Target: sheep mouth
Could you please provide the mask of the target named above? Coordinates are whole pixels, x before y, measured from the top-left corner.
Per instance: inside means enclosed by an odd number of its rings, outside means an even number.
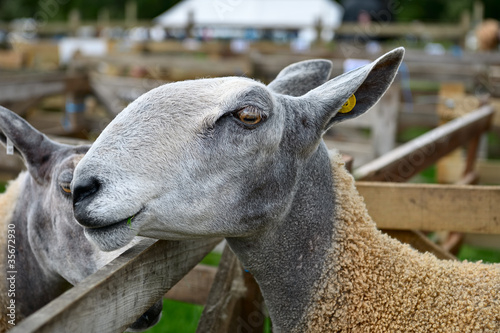
[[[120,230],[127,226],[127,220],[123,220],[112,224],[100,227],[87,227],[86,226],[85,231],[91,235],[99,233],[112,233],[117,230]]]
[[[138,232],[138,217],[142,210],[142,209],[135,214],[127,218],[117,222],[98,227],[85,227],[84,232],[87,238],[97,245],[101,250],[110,251],[120,248],[128,244]]]
[[[127,219],[120,220],[116,222],[106,223],[102,223],[102,225],[90,226],[82,225],[84,226],[86,230],[98,230],[102,232],[109,230],[114,230],[112,229],[122,227],[125,225],[129,227],[129,228],[133,228],[134,224],[136,225],[138,224],[133,222],[139,221],[138,220],[138,216],[142,213],[143,209],[142,207],[138,212],[126,218]]]
[[[123,247],[130,243],[137,234],[137,229],[130,226],[128,223],[129,218],[126,219],[113,224],[96,228],[85,228],[84,231],[85,236],[93,243],[99,247],[102,251],[112,251]]]

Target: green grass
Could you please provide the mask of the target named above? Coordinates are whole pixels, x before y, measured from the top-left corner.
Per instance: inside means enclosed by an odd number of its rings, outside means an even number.
[[[412,91],[427,92],[438,92],[440,88],[440,84],[439,82],[423,80],[411,80],[410,83],[410,88]]]
[[[195,305],[177,301],[165,299],[163,303],[163,313],[162,318],[158,324],[146,332],[151,333],[187,333],[196,332],[199,320],[203,311],[203,306]]]
[[[203,306],[195,305],[177,301],[165,299],[163,303],[163,313],[162,318],[159,323],[152,328],[146,331],[146,333],[195,333],[203,311]],[[271,333],[271,322],[267,317],[264,326],[264,333]]]
[[[218,266],[221,259],[222,254],[220,253],[213,252],[209,253],[200,263],[203,264],[216,267]]]
[[[436,174],[437,168],[436,170],[436,165],[431,165],[431,166],[425,169],[416,175],[411,179],[410,178],[409,182],[414,183],[419,183],[432,184],[436,183]]]
[[[403,143],[405,143],[414,139],[422,135],[430,130],[430,128],[417,126],[412,126],[414,127],[409,127],[399,133],[398,134],[397,141]]]
[[[497,146],[500,145],[500,139],[499,135],[495,132],[488,132],[487,135],[488,145],[493,145]]]
[[[493,160],[499,160],[500,158],[500,136],[495,132],[489,132],[487,133],[488,145],[488,159]]]
[[[466,260],[474,262],[481,260],[484,262],[495,263],[500,263],[500,250],[491,249],[472,246],[465,244],[461,246],[461,247],[459,252],[457,256],[459,260]]]
[[[203,311],[204,306],[197,305],[166,299],[164,299],[163,306],[162,318],[158,324],[146,332],[149,333],[185,333],[196,332],[197,327]],[[211,266],[218,266],[221,258],[221,253],[210,252],[200,263]]]
[[[4,192],[6,187],[6,183],[4,182],[0,182],[0,193],[3,193]]]

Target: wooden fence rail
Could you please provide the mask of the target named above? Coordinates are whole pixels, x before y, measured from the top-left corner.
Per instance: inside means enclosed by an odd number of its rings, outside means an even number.
[[[422,252],[430,252],[442,259],[452,259],[456,258],[447,250],[457,247],[461,237],[458,233],[445,244],[445,248],[432,243],[420,230],[436,230],[473,232],[471,227],[475,227],[477,232],[486,226],[484,232],[488,232],[492,224],[496,221],[496,217],[491,214],[484,220],[477,222],[478,216],[460,215],[460,222],[454,218],[456,211],[456,204],[463,204],[459,208],[468,207],[469,202],[462,202],[458,203],[456,199],[465,193],[462,188],[455,188],[451,191],[441,191],[445,188],[425,185],[418,185],[419,189],[414,192],[408,189],[413,189],[415,185],[390,184],[358,182],[358,189],[365,199],[370,213],[380,229],[403,242],[407,243]],[[485,107],[435,129],[417,138],[356,170],[354,174],[361,180],[369,181],[404,182],[445,156],[461,145],[468,144],[467,161],[460,184],[471,184],[477,182],[478,176],[474,169],[480,137],[489,129],[494,111],[492,107]],[[437,210],[428,200],[433,197],[428,192],[437,189],[440,200],[431,202],[441,204]],[[402,208],[410,209],[403,212],[410,214],[410,218],[401,211],[394,212]],[[402,190],[396,195],[404,195],[400,197],[393,196],[397,190]],[[458,227],[450,220],[461,224]],[[485,209],[489,213],[493,213],[491,209]]]
[[[464,12],[461,19],[460,23],[456,24],[437,24],[413,22],[411,23],[373,22],[367,25],[361,25],[357,23],[343,23],[335,32],[340,35],[356,36],[362,41],[374,37],[398,37],[403,38],[406,36],[411,36],[420,38],[445,39],[450,39],[463,42],[464,37],[470,29],[470,17],[469,13]],[[390,12],[387,13],[390,18]]]
[[[106,266],[54,300],[12,329],[10,333],[53,332],[122,332],[160,298],[196,265],[220,240],[187,241],[179,242],[156,241],[149,239],[144,239],[138,244],[125,252],[119,257]]]
[[[81,90],[86,92],[90,90],[86,75],[71,75],[61,72],[53,72],[55,73],[41,74],[13,75],[2,76],[0,80],[0,103],[4,104],[9,103],[22,102],[28,100],[39,99],[47,96],[54,95],[76,90]]]
[[[357,180],[372,181],[381,181],[404,182],[431,165],[441,158],[455,149],[467,143],[481,135],[489,129],[494,112],[494,108],[490,105],[486,105],[477,110],[434,129],[419,137],[395,149],[381,157],[355,170],[354,175]]]
[[[468,233],[477,233],[500,234],[500,186],[454,185],[429,184],[388,183],[372,182],[356,182],[357,189],[364,198],[370,215],[381,229],[414,230],[453,231]]]
[[[105,75],[101,75],[94,73],[90,75],[90,85],[94,94],[106,108],[113,117],[123,110],[125,106],[146,92],[163,84],[167,83],[166,81],[142,78],[120,77],[116,77]]]

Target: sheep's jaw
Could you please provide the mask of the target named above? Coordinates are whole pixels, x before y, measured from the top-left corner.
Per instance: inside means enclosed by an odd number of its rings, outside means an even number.
[[[86,237],[103,251],[113,251],[129,244],[138,233],[138,226],[140,218],[139,213],[118,222],[111,223],[101,227],[84,227],[84,232]]]

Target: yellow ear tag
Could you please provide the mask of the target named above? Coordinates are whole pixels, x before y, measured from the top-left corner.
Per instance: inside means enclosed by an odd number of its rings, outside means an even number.
[[[356,99],[354,94],[349,97],[349,98],[343,105],[341,109],[338,111],[341,113],[347,113],[351,111],[354,107],[356,104]]]

